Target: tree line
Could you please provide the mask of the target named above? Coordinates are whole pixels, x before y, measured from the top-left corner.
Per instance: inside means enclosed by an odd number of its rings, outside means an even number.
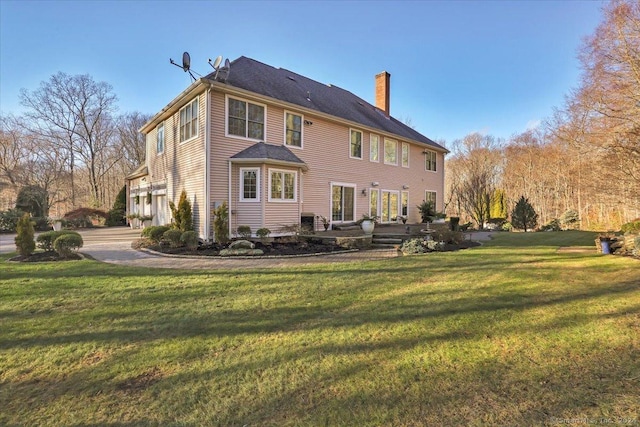
[[[490,214],[497,194],[506,199],[508,213],[522,195],[527,198],[539,216],[539,225],[545,225],[577,213],[577,221],[582,229],[619,229],[621,225],[640,217],[640,3],[629,0],[611,2],[603,8],[603,19],[592,35],[585,39],[579,51],[579,59],[582,72],[579,86],[566,95],[565,102],[539,127],[513,136],[506,140],[499,140],[489,135],[471,134],[449,145],[451,152],[446,161],[446,184],[445,207],[448,214],[459,216],[480,226],[497,217]]]
[[[110,83],[95,81],[90,75],[70,75],[60,72],[41,83],[36,90],[21,89],[20,100],[25,112],[20,116],[10,115],[0,117],[0,210],[13,208],[21,192],[33,200],[42,200],[39,212],[46,216],[59,216],[78,207],[92,207],[107,210],[111,207],[128,174],[145,161],[145,140],[138,130],[151,116],[137,112],[118,114],[117,98]]]

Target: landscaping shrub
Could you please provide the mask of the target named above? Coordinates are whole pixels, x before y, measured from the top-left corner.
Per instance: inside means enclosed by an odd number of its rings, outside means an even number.
[[[192,207],[187,195],[186,190],[182,190],[177,207],[171,200],[169,203],[173,218],[173,227],[181,231],[192,231],[193,229]]]
[[[561,231],[562,229],[560,225],[560,221],[558,219],[554,219],[547,224],[540,227],[540,231]]]
[[[126,211],[126,186],[123,186],[117,195],[113,204],[112,209],[108,211],[108,215],[105,222],[105,226],[117,226],[126,225],[126,221],[125,217]]]
[[[93,227],[93,220],[100,221],[106,221],[109,216],[106,212],[98,209],[88,208],[78,208],[65,214],[64,218],[69,226],[73,228],[89,228]]]
[[[408,240],[404,241],[400,249],[404,255],[419,254],[427,252],[425,245],[426,242],[422,239],[415,238]]]
[[[640,218],[639,218],[624,224],[621,227],[621,231],[624,233],[640,233]]]
[[[13,208],[6,211],[0,212],[0,232],[15,232],[16,230],[17,224],[20,219],[25,213],[19,209],[13,209]]]
[[[269,236],[271,232],[268,228],[259,228],[256,232],[256,236],[263,240],[269,237]]]
[[[251,230],[250,226],[246,225],[241,225],[237,227],[237,232],[238,236],[244,239],[248,239],[251,238]]]
[[[560,224],[563,230],[572,230],[577,228],[579,224],[580,218],[579,220],[579,215],[577,211],[572,209],[570,209],[563,213],[563,214],[559,219]]]
[[[79,235],[76,231],[66,230],[54,231],[52,230],[39,234],[36,240],[38,248],[42,249],[46,251],[54,251],[54,243],[57,238],[61,236],[70,234]]]
[[[170,229],[166,231],[165,231],[162,236],[162,240],[167,242],[169,243],[171,247],[180,247],[181,245],[180,238],[181,240],[182,233],[180,230],[176,229]]]
[[[24,213],[17,224],[17,235],[14,240],[19,254],[26,257],[30,255],[34,252],[35,248],[34,234],[35,234],[34,226],[29,213]]]
[[[73,234],[65,234],[59,237],[55,240],[53,245],[54,249],[60,257],[66,258],[74,251],[76,251],[83,246],[83,240],[80,234],[75,233]]]
[[[450,225],[450,229],[453,231],[459,231],[460,222],[460,218],[458,217],[450,217],[449,221]]]
[[[151,240],[155,243],[159,243],[163,237],[164,233],[170,229],[170,227],[162,225],[163,226],[149,226],[143,229],[141,235]]]
[[[198,237],[196,232],[194,231],[186,231],[181,234],[180,238],[180,242],[184,245],[190,250],[195,250],[198,246]]]
[[[458,245],[464,240],[463,235],[461,232],[452,231],[448,229],[444,228],[440,228],[435,230],[432,236],[435,241]]]
[[[214,228],[215,238],[217,242],[221,244],[225,244],[229,242],[228,221],[228,208],[226,202],[223,202],[221,205],[214,209]]]
[[[640,258],[640,236],[639,236],[634,239],[634,247],[632,251],[632,254],[635,256],[639,256]]]
[[[419,205],[417,207],[420,213],[422,219],[422,223],[427,223],[432,221],[436,217],[435,204],[430,201],[424,201]]]

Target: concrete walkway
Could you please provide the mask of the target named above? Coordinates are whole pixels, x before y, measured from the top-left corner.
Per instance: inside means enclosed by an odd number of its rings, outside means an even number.
[[[325,263],[348,262],[381,259],[396,257],[398,252],[394,249],[380,249],[345,253],[314,256],[266,258],[251,258],[245,259],[193,256],[167,256],[131,249],[131,243],[140,236],[140,230],[132,230],[126,227],[111,227],[79,230],[85,242],[80,252],[92,258],[102,262],[135,267],[157,268],[192,269],[233,269],[280,268]],[[16,234],[8,235],[0,235],[0,253],[15,252],[14,238]],[[474,240],[490,240],[490,233],[485,232],[471,233],[470,238]]]

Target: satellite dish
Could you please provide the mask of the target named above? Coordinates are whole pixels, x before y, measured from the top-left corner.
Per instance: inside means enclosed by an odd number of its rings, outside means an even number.
[[[182,58],[182,67],[185,72],[189,71],[190,67],[190,56],[188,52],[184,52]]]
[[[216,74],[215,78],[220,81],[224,82],[228,79],[230,72],[230,63],[229,59],[226,59],[225,62],[224,66],[216,70]]]
[[[215,69],[219,69],[218,68],[222,62],[223,57],[222,56],[218,56],[215,60],[213,64],[213,68]]]

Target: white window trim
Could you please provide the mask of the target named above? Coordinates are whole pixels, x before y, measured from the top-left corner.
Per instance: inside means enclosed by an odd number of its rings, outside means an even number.
[[[374,134],[370,134],[370,147],[369,154],[370,154],[369,158],[370,162],[374,162],[379,163],[380,161],[380,139],[379,135]],[[376,155],[377,153],[377,158],[376,160],[372,160],[372,154],[373,138],[376,137],[378,142],[374,143],[377,145],[377,150]]]
[[[409,214],[410,198],[409,191],[401,191],[400,196],[400,204],[399,215],[402,216],[406,216],[408,219]],[[402,197],[405,193],[407,197],[407,213],[405,214],[402,213]]]
[[[163,121],[157,125],[156,130],[156,155],[159,155],[164,154],[166,146],[166,135],[164,129],[164,121]],[[162,151],[158,151],[158,140],[159,130],[161,127],[163,131],[162,133],[163,137],[162,146]]]
[[[397,159],[398,161],[398,141],[394,139],[390,138],[384,138],[383,149],[383,160],[384,164],[389,165],[397,166],[398,164]],[[391,162],[387,162],[386,157],[386,141],[390,141],[395,143],[395,162],[393,163]]]
[[[424,152],[425,156],[424,163],[425,172],[426,171],[434,173],[437,173],[438,167],[437,168],[438,161],[437,157],[437,152],[433,150],[425,149]],[[434,154],[435,162],[435,170],[427,169],[426,161],[426,157],[427,153],[432,153]]]
[[[399,190],[381,189],[380,190],[380,196],[379,194],[380,200],[380,215],[379,213],[380,219],[380,223],[388,224],[393,222],[392,221],[391,216],[391,212],[389,212],[389,220],[383,222],[382,219],[382,211],[384,210],[384,206],[382,204],[382,198],[383,193],[395,194],[397,197],[397,204],[396,208],[398,211],[398,215],[400,215],[401,207],[401,195]]]
[[[358,198],[357,197],[357,185],[352,183],[338,182],[330,182],[329,190],[330,212],[329,210],[330,220],[331,223],[338,223],[351,222],[356,221],[357,203]],[[346,187],[350,187],[354,189],[354,195],[353,208],[354,216],[353,220],[341,221],[337,221],[333,220],[333,186]]]
[[[231,138],[251,141],[262,142],[266,140],[267,130],[267,117],[268,113],[267,109],[267,105],[262,103],[239,97],[233,96],[229,96],[227,93],[225,96],[225,114],[224,118],[225,122],[225,136]],[[229,100],[230,98],[263,107],[264,109],[264,139],[258,139],[250,138],[245,136],[241,136],[230,134],[228,130],[229,118]],[[246,131],[248,135],[248,128],[245,128]]]
[[[369,191],[369,215],[373,215],[371,211],[371,204],[372,194],[375,193],[377,194],[376,205],[376,215],[379,220],[380,214],[380,205],[381,201],[380,196],[380,190],[377,188],[370,188]]]
[[[305,119],[303,114],[295,112],[289,110],[285,110],[283,115],[284,119],[284,127],[283,144],[288,148],[297,149],[301,150],[304,146],[304,123]],[[300,140],[301,144],[299,147],[294,145],[288,145],[286,141],[287,141],[287,114],[297,115],[301,117],[301,128],[300,133],[301,131]],[[266,113],[266,108],[265,111]]]
[[[349,130],[349,145],[348,143],[349,151],[349,158],[353,159],[362,160],[363,160],[363,156],[362,155],[364,150],[363,149],[363,132],[357,129],[351,128]],[[360,133],[360,157],[356,157],[352,156],[351,149],[351,136],[352,132],[356,132]]]
[[[245,167],[238,169],[240,170],[239,177],[239,201],[246,203],[253,203],[260,202],[261,198],[260,197],[260,191],[261,187],[260,182],[261,177],[260,174],[260,168],[254,167]],[[244,198],[244,171],[256,171],[256,198],[252,199],[248,199]]]
[[[182,127],[181,118],[181,112],[188,106],[192,104],[197,101],[198,103],[198,110],[197,112],[198,124],[196,128],[197,133],[189,138],[179,142],[181,144],[189,142],[199,137],[200,121],[200,100],[198,95],[193,100],[183,106],[178,112],[178,141],[180,138],[180,128]]]
[[[407,168],[411,167],[410,166],[410,152],[411,152],[410,148],[410,144],[403,142],[402,141],[401,152],[401,163],[402,167]],[[408,164],[404,165],[404,152],[406,146],[407,154],[407,163]]]
[[[297,171],[282,169],[268,168],[268,189],[267,187],[268,194],[268,201],[276,203],[297,203],[298,195],[298,175]],[[274,172],[281,173],[294,174],[294,199],[272,198],[271,191],[271,187],[272,175]],[[284,192],[284,185],[283,190]]]

